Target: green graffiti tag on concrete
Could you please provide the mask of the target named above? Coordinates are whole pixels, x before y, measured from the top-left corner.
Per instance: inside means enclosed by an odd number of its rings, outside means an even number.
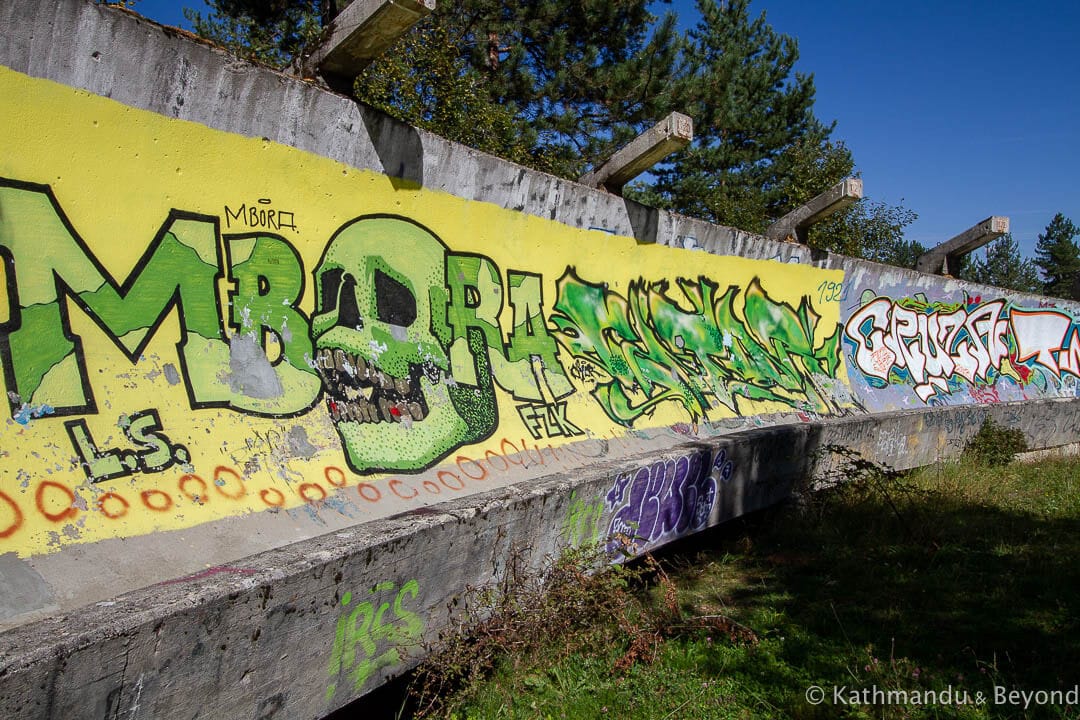
[[[579,547],[599,542],[601,533],[600,525],[604,508],[603,500],[595,497],[592,502],[587,502],[577,496],[577,491],[571,493],[569,512],[563,522],[563,535],[570,547]]]
[[[402,653],[418,644],[424,629],[424,622],[417,614],[403,607],[406,597],[414,601],[419,591],[418,582],[414,579],[402,585],[392,601],[378,602],[380,594],[394,589],[394,582],[381,582],[370,589],[375,600],[353,603],[355,598],[351,592],[346,592],[339,601],[345,612],[338,618],[328,674],[335,680],[327,687],[326,700],[331,700],[336,693],[340,676],[345,673],[356,691],[360,691],[368,680],[380,669],[400,664],[403,658]],[[393,618],[386,618],[387,613],[392,607]]]
[[[669,282],[631,281],[627,297],[579,278],[570,267],[558,281],[558,295],[550,321],[558,328],[557,340],[579,361],[597,372],[593,394],[609,417],[627,427],[665,402],[681,403],[693,421],[707,420],[711,409],[720,405],[742,415],[741,400],[780,402],[792,408],[826,414],[841,411],[827,388],[835,384],[840,363],[839,326],[827,335],[806,296],[797,308],[772,300],[755,279],[745,291],[742,313],[737,312],[735,300],[742,290],[734,285],[718,296],[718,285],[705,277],[675,281],[690,310],[685,310],[669,294]]]
[[[453,337],[450,352],[454,376],[472,384],[477,384],[470,376],[473,371],[467,339],[469,330],[479,330],[489,348],[502,350],[492,354],[492,372],[499,385],[519,400],[548,403],[571,394],[574,390],[558,360],[556,343],[547,330],[542,313],[541,280],[539,275],[514,271],[508,271],[509,303],[514,313],[508,343],[503,342],[498,318],[503,305],[503,287],[498,269],[491,260],[478,255],[454,254],[447,259],[447,285],[450,295],[446,318]]]

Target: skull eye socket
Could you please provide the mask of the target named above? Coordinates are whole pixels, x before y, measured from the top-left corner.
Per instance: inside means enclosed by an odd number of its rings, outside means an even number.
[[[363,323],[356,300],[356,282],[352,275],[345,273],[340,267],[325,271],[320,277],[320,304],[319,313],[324,314],[337,310],[336,326],[342,326],[354,329],[359,329],[363,327]]]
[[[320,304],[319,313],[324,314],[330,311],[336,307],[343,273],[343,269],[339,268],[335,268],[322,273],[320,280]]]
[[[374,282],[376,294],[376,313],[379,320],[389,324],[404,327],[412,326],[417,317],[417,309],[415,297],[407,286],[384,272],[376,270],[374,274]]]

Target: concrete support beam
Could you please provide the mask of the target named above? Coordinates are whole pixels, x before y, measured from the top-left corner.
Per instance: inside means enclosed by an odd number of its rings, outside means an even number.
[[[659,162],[672,153],[685,147],[693,139],[693,120],[688,116],[677,112],[673,112],[653,127],[640,135],[623,148],[618,151],[599,168],[581,177],[578,181],[591,187],[600,187],[618,195],[624,185]]]
[[[355,0],[338,14],[325,29],[319,45],[302,62],[300,70],[304,78],[321,77],[337,89],[344,89],[376,58],[413,25],[434,10],[437,0]]]
[[[1009,218],[1002,216],[992,216],[979,223],[923,254],[917,260],[915,269],[921,272],[948,275],[952,275],[963,255],[967,254],[1000,237],[1009,231]]]
[[[806,243],[808,230],[813,224],[861,199],[863,195],[863,184],[861,179],[853,178],[846,178],[815,198],[785,215],[768,227],[765,234],[769,239]]]

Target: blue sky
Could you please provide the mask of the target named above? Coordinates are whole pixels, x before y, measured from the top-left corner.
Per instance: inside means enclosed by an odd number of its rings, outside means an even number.
[[[1033,0],[1021,3],[998,0],[911,0],[905,4],[880,0],[752,0],[754,14],[764,11],[774,29],[799,39],[799,71],[814,74],[817,91],[816,113],[824,121],[837,121],[834,137],[851,147],[868,197],[913,209],[919,216],[905,236],[932,247],[990,215],[1007,215],[1024,252],[1032,255],[1036,238],[1057,211],[1080,223],[1080,51],[1080,2]],[[162,23],[183,25],[181,6],[202,7],[201,0],[139,0],[134,9]],[[693,0],[674,0],[672,5],[686,26],[697,16]]]

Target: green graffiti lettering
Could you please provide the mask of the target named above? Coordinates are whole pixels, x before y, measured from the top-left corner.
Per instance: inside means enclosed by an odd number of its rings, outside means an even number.
[[[355,690],[360,691],[374,673],[383,668],[395,666],[401,662],[403,649],[419,643],[425,626],[418,615],[401,607],[405,597],[415,599],[419,591],[419,583],[414,579],[403,584],[396,594],[392,603],[387,601],[379,603],[377,612],[371,602],[364,602],[338,619],[329,667],[329,676],[336,678],[347,672]],[[377,595],[394,589],[394,582],[380,582],[370,592]],[[326,700],[332,699],[337,689],[337,683],[333,682],[327,687]],[[352,600],[352,594],[346,592],[339,603],[347,609]],[[384,617],[392,606],[395,619],[391,622],[384,622]],[[356,620],[361,613],[365,617],[358,629]]]
[[[588,503],[577,497],[576,491],[571,494],[569,511],[563,524],[563,535],[571,547],[578,547],[599,541],[600,532],[599,528],[603,510],[603,501],[596,498],[592,503]]]
[[[135,414],[129,417],[125,433],[135,444],[143,448],[139,453],[141,467],[144,471],[157,472],[170,467],[174,461],[174,451],[168,439],[161,432],[163,427],[155,410]]]
[[[404,584],[396,595],[393,605],[394,616],[403,624],[395,638],[396,642],[415,642],[419,640],[422,634],[424,625],[422,620],[417,614],[401,607],[406,594],[413,600],[417,597],[419,590],[418,580],[412,579]]]
[[[510,270],[507,274],[509,293],[509,303],[513,310],[513,328],[508,337],[507,359],[512,363],[525,361],[530,363],[536,375],[535,381],[536,397],[522,398],[526,399],[551,401],[570,395],[574,390],[558,358],[558,346],[548,330],[543,313],[542,280],[540,275]],[[548,397],[543,397],[544,391]]]
[[[313,368],[313,351],[308,318],[297,307],[304,290],[304,271],[301,260],[292,247],[281,237],[261,234],[252,236],[228,236],[226,240],[231,260],[230,274],[237,288],[229,293],[231,310],[230,324],[241,336],[253,338],[265,355],[269,340],[280,347],[280,361],[273,364],[273,374],[280,388],[275,401],[293,411],[306,408],[320,391],[321,383]]]
[[[474,360],[468,346],[468,330],[472,328],[480,331],[488,348],[502,348],[501,333],[498,326],[498,318],[502,305],[502,288],[498,269],[489,259],[478,256],[450,253],[447,257],[447,274],[446,281],[449,294],[446,311],[448,325],[451,332],[451,347],[450,352],[451,368],[455,381],[475,385],[479,384],[475,374]]]
[[[177,312],[181,334],[176,346],[192,408],[219,406],[271,415],[295,413],[309,407],[320,390],[317,375],[302,361],[305,351],[310,354],[307,323],[294,306],[303,282],[297,257],[281,250],[275,239],[254,242],[251,253],[236,263],[241,293],[261,311],[275,298],[284,304],[263,325],[283,339],[285,361],[270,368],[283,390],[272,397],[254,396],[221,375],[221,369],[235,363],[235,342],[226,338],[217,288],[223,265],[216,218],[173,211],[122,284],[113,279],[68,222],[48,187],[0,179],[0,251],[9,302],[6,322],[0,326],[0,352],[13,413],[23,403],[50,405],[58,416],[97,412],[80,337],[73,334],[67,312],[69,301],[86,313],[133,364],[138,360],[168,314]]]
[[[668,281],[648,283],[642,279],[630,284],[626,299],[598,284],[584,282],[569,267],[557,284],[559,293],[551,320],[559,330],[558,339],[577,361],[595,370],[593,394],[610,418],[627,427],[662,403],[670,401],[680,404],[694,421],[708,419],[710,409],[720,406],[742,415],[741,400],[775,402],[797,409],[827,414],[841,412],[843,407],[821,388],[822,381],[835,380],[839,365],[839,326],[826,336],[806,296],[797,308],[771,299],[756,279],[744,292],[741,313],[734,302],[742,290],[734,285],[718,296],[718,285],[706,278],[676,280],[683,301],[689,305],[689,311],[669,296]]]
[[[163,428],[157,410],[149,409],[126,416],[122,416],[119,425],[127,439],[137,446],[138,450],[100,449],[93,439],[84,420],[79,419],[66,422],[65,426],[74,449],[89,480],[96,483],[141,472],[146,473],[160,472],[178,463],[188,463],[191,458],[186,447],[179,444],[173,445],[163,433]]]
[[[181,359],[195,361],[190,352],[207,341],[223,337],[214,286],[219,270],[214,220],[173,212],[122,286],[113,281],[66,220],[47,187],[17,185],[0,181],[0,245],[9,253],[18,277],[8,277],[9,286],[14,282],[18,301],[0,344],[8,386],[25,402],[50,404],[59,415],[95,411],[95,405],[88,378],[80,339],[71,333],[65,296],[89,314],[131,361],[137,359],[166,313],[175,306],[180,314],[181,338],[177,346]]]
[[[119,451],[114,449],[105,451],[99,450],[91,436],[87,426],[84,420],[80,419],[66,422],[65,426],[72,441],[73,446],[88,477],[93,481],[102,481],[131,474],[132,469],[124,465]]]
[[[447,322],[451,337],[450,360],[455,380],[473,385],[477,384],[474,353],[469,345],[468,332],[475,329],[483,336],[495,381],[518,400],[548,403],[572,393],[573,389],[557,357],[557,346],[547,330],[542,311],[540,276],[512,271],[508,275],[510,290],[509,303],[513,310],[513,328],[505,344],[498,320],[503,307],[503,289],[499,268],[487,258],[475,255],[450,253],[447,259]]]

